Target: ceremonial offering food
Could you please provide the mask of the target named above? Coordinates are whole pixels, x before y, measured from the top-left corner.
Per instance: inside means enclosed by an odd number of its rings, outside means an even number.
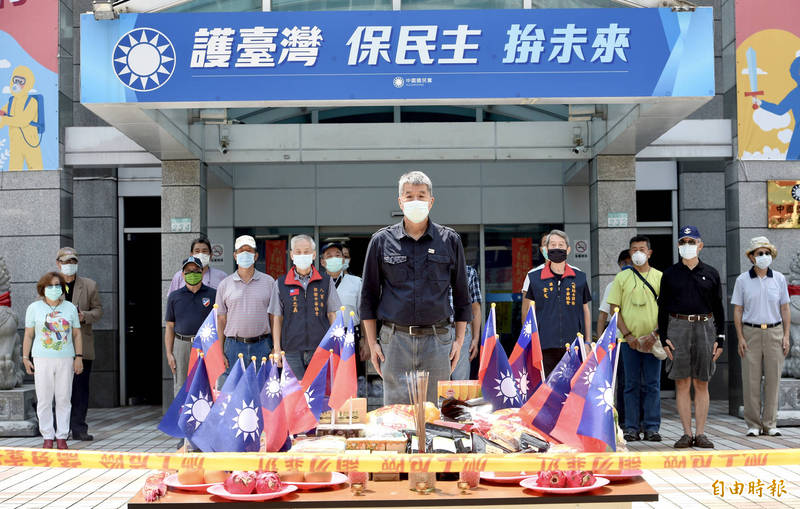
[[[349,471],[348,474],[349,482],[352,484],[358,484],[365,485],[368,479],[368,473],[364,472],[354,471]]]
[[[260,494],[276,492],[282,490],[284,486],[279,476],[274,472],[262,472],[257,475],[255,483],[255,492]]]
[[[549,488],[562,488],[566,487],[566,477],[563,471],[557,470],[552,471],[540,471],[537,478],[537,486]]]
[[[469,488],[474,488],[478,486],[480,479],[480,472],[476,471],[465,470],[460,472],[459,480],[468,484]]]
[[[304,473],[297,471],[279,471],[278,474],[280,478],[283,482],[304,482]]]
[[[331,482],[332,478],[332,472],[309,472],[304,474],[304,482],[317,483],[324,483]]]
[[[143,495],[146,502],[153,502],[166,494],[167,488],[164,482],[165,477],[167,476],[167,472],[160,472],[149,476],[146,480],[143,490]]]
[[[229,493],[239,495],[244,495],[252,493],[255,487],[256,473],[251,471],[233,471],[224,482],[224,489]]]
[[[204,476],[204,481],[206,484],[217,483],[224,483],[230,473],[226,471],[212,470],[206,470]]]
[[[178,472],[178,480],[181,484],[188,485],[196,485],[204,483],[204,475],[205,473],[203,469],[193,468],[188,468],[184,469],[180,469]]]
[[[592,472],[586,471],[568,471],[565,473],[566,479],[566,486],[571,488],[576,487],[590,486],[595,485],[596,479]]]

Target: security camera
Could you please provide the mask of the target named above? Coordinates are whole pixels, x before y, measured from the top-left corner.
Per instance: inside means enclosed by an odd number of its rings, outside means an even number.
[[[227,137],[222,137],[219,142],[218,151],[219,149],[220,153],[224,155],[228,153],[230,141]]]
[[[576,145],[576,146],[572,148],[572,152],[577,155],[588,150],[587,149],[585,146],[581,145]]]

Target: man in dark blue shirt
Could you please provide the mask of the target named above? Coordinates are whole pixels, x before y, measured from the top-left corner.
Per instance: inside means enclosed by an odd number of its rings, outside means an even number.
[[[457,232],[428,220],[428,213],[433,204],[432,183],[423,172],[413,171],[401,176],[398,187],[398,202],[404,213],[403,222],[382,229],[374,234],[368,247],[364,266],[360,314],[362,328],[371,350],[371,361],[384,381],[384,405],[410,403],[404,375],[407,371],[421,370],[429,372],[427,401],[436,401],[438,380],[448,380],[457,363],[464,339],[466,324],[471,318],[471,307],[463,246]],[[455,318],[455,339],[450,332],[450,316]],[[379,345],[376,330],[378,320],[382,320]],[[449,289],[453,290],[453,311],[449,302]]]
[[[165,318],[166,325],[165,332],[165,343],[167,360],[174,377],[174,395],[178,392],[183,385],[187,375],[192,342],[201,325],[213,308],[216,296],[216,290],[202,283],[203,271],[203,262],[194,256],[190,256],[182,262],[182,272],[186,285],[169,294],[167,304]]]
[[[542,351],[545,373],[549,374],[559,362],[564,353],[564,345],[573,341],[578,333],[584,334],[584,341],[590,341],[591,313],[589,307],[591,296],[585,273],[566,264],[566,258],[571,249],[567,234],[559,230],[553,230],[547,235],[546,248],[547,261],[544,267],[528,274],[528,289],[525,295],[525,302],[529,306],[535,303],[535,311]]]

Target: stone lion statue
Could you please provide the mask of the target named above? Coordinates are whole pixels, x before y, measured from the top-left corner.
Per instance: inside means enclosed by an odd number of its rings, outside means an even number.
[[[19,321],[17,316],[10,306],[10,288],[11,278],[4,259],[0,255],[0,390],[11,389],[22,384],[24,374],[22,369],[21,356],[21,342],[17,332]]]
[[[791,322],[790,333],[790,350],[786,358],[782,375],[783,377],[796,378],[800,378],[800,295],[790,295]],[[788,279],[789,285],[800,285],[800,252],[797,252],[790,263],[790,273]]]

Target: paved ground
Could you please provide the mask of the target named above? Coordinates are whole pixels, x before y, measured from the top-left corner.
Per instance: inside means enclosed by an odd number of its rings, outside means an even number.
[[[655,504],[634,504],[636,509],[653,507],[659,509],[723,508],[734,507],[738,509],[761,508],[800,508],[800,456],[797,465],[786,467],[756,467],[700,470],[692,469],[647,471],[644,476],[660,494],[661,501]],[[125,507],[127,501],[142,485],[147,472],[135,470],[118,470],[0,467],[0,508],[112,508]],[[157,431],[156,426],[160,418],[160,407],[128,407],[115,409],[89,410],[90,431],[96,436],[93,442],[69,442],[70,447],[103,450],[161,452],[174,450],[176,440]],[[743,421],[727,415],[727,403],[719,402],[712,405],[708,434],[720,449],[800,448],[800,427],[782,429],[784,437],[745,438]],[[664,400],[663,443],[637,442],[630,445],[633,450],[668,450],[682,433],[673,402]],[[41,438],[0,439],[0,446],[38,447],[41,443]],[[782,482],[786,492],[780,496],[769,496],[769,486],[773,481]],[[724,483],[725,495],[721,497],[713,493],[716,480]],[[740,482],[744,492],[738,496],[730,493]],[[759,480],[763,483],[761,497],[756,492]]]

